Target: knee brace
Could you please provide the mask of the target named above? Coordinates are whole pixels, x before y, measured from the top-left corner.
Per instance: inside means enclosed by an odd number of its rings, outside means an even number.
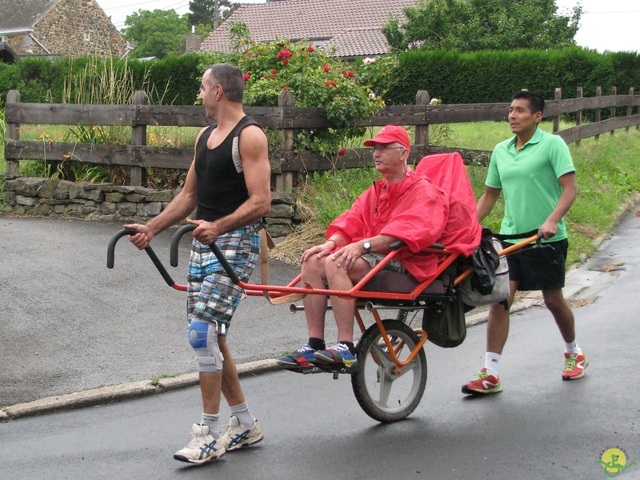
[[[219,347],[218,340],[218,326],[216,321],[212,323],[198,320],[192,320],[189,325],[188,332],[189,341],[196,355],[196,360],[200,372],[218,372],[222,370],[222,364],[224,359]]]

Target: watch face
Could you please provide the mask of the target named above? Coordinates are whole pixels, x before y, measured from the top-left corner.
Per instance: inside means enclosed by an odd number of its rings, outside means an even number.
[[[364,246],[363,244],[366,253],[369,253],[371,248],[371,243],[369,242],[364,242]]]

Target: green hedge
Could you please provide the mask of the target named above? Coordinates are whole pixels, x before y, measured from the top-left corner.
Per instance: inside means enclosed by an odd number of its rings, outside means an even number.
[[[67,69],[67,64],[59,61],[54,62],[41,58],[26,58],[15,63],[11,64],[0,62],[0,101],[3,106],[7,92],[12,89],[17,89],[20,93],[22,102],[35,102],[39,103],[59,101]]]
[[[575,97],[577,87],[583,87],[585,96],[594,96],[597,86],[602,87],[604,95],[610,92],[612,86],[616,86],[619,93],[626,93],[630,87],[638,88],[640,84],[640,57],[638,53],[624,52],[600,54],[594,51],[576,47],[560,50],[540,51],[536,50],[490,51],[463,53],[452,51],[411,51],[399,55],[399,68],[387,96],[388,104],[415,104],[415,93],[420,90],[427,90],[431,96],[439,98],[446,104],[508,102],[515,91],[525,88],[541,94],[548,99],[553,98],[556,87],[561,87],[565,98]]]
[[[41,58],[24,58],[12,64],[0,62],[0,107],[4,107],[7,91],[15,89],[20,92],[22,102],[43,103],[62,103],[65,80],[71,76],[71,72],[83,72],[88,64],[97,65],[97,70],[126,68],[132,75],[136,89],[142,89],[146,80],[150,84],[156,98],[162,97],[164,104],[192,105],[197,98],[200,82],[199,62],[202,56],[196,54],[188,54],[155,61],[125,60],[98,60],[85,57],[75,58],[72,62],[67,58],[60,58],[52,60]]]
[[[142,85],[146,69],[148,69],[150,80],[156,91],[156,95],[162,97],[162,104],[193,105],[197,98],[200,85],[200,78],[202,73],[199,69],[199,63],[201,56],[197,54],[187,54],[180,56],[170,56],[160,60],[144,62],[129,60],[129,65],[133,70],[137,85]]]
[[[615,85],[620,93],[626,93],[630,87],[640,87],[640,55],[635,52],[621,52],[600,54],[594,51],[576,47],[562,50],[540,51],[536,50],[490,51],[463,53],[452,51],[413,51],[400,54],[398,70],[383,80],[390,83],[388,89],[380,88],[388,104],[414,104],[417,90],[427,90],[432,97],[438,97],[445,103],[488,103],[509,101],[514,91],[524,88],[540,93],[547,99],[553,98],[556,87],[561,87],[565,98],[574,97],[577,87],[584,87],[584,96],[593,96],[598,85],[606,95]],[[18,89],[23,102],[62,102],[64,84],[71,71],[80,73],[91,59],[84,57],[69,61],[68,57],[54,60],[31,58],[22,59],[13,64],[0,63],[0,106],[4,106],[7,90]],[[188,54],[148,62],[136,60],[116,60],[112,62],[115,68],[126,66],[132,73],[136,89],[141,89],[146,80],[155,91],[153,98],[165,104],[192,105],[197,99],[201,73],[199,63],[204,57],[199,54]]]

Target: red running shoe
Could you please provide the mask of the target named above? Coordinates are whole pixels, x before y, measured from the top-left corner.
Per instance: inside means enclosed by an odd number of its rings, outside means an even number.
[[[493,375],[488,374],[484,367],[480,372],[476,374],[476,378],[461,387],[461,389],[463,394],[472,395],[480,395],[493,394],[501,392],[502,388],[498,377]]]
[[[581,378],[585,375],[585,370],[589,363],[587,358],[583,351],[580,349],[579,353],[564,353],[565,359],[565,366],[562,375],[562,380],[573,380]]]

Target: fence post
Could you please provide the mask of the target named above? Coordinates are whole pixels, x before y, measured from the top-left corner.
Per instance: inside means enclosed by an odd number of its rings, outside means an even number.
[[[594,118],[594,122],[597,123],[601,121],[601,109],[596,109],[595,112]],[[595,96],[597,97],[601,97],[602,95],[602,89],[600,86],[596,87],[596,92]],[[595,135],[594,137],[596,141],[599,139],[599,135]]]
[[[630,104],[627,108],[627,116],[632,116],[633,106]],[[633,96],[635,91],[633,86],[629,90],[629,95],[632,96]],[[625,130],[626,133],[630,132],[629,131],[629,127],[626,127]],[[635,126],[638,127],[638,126],[639,125]]]
[[[617,107],[617,99],[618,98],[614,98],[615,102],[615,104],[610,110],[610,118],[615,118],[616,116],[617,110],[616,105]],[[617,87],[613,86],[612,89],[612,95],[615,97],[617,96]],[[615,130],[611,130],[609,135],[613,136],[615,132]]]
[[[423,145],[423,150],[422,154],[426,155],[428,146],[429,138],[429,125],[426,121],[424,125],[415,125],[415,145]],[[419,90],[416,95],[416,105],[428,106],[431,99],[428,91],[424,90]],[[427,117],[425,115],[423,118]],[[426,115],[426,108],[425,113]]]
[[[10,140],[19,141],[20,137],[20,124],[14,123],[6,122],[6,137],[5,141]],[[6,177],[15,177],[18,175],[19,165],[19,160],[6,160]],[[8,90],[5,101],[6,105],[20,103],[20,93],[16,90]]]
[[[134,94],[132,100],[132,104],[136,106],[136,116],[132,130],[132,146],[145,146],[147,137],[147,128],[146,124],[142,125],[137,125],[138,109],[138,105],[146,105],[148,102],[148,95],[143,91],[138,90]],[[133,186],[141,186],[143,181],[144,169],[138,166],[132,166],[130,170],[130,184]],[[137,150],[135,155],[135,159],[139,164],[140,160]]]
[[[576,126],[580,126],[582,122],[582,116],[583,112],[582,109],[581,109],[576,112],[576,120],[575,122]],[[582,99],[583,97],[583,87],[577,87],[577,91],[576,98],[578,99]],[[577,140],[575,143],[576,146],[580,145],[580,140]]]
[[[293,188],[293,172],[285,172],[276,175],[275,182],[275,190],[279,192],[292,192]],[[279,132],[280,140],[279,150],[289,152],[293,150],[294,134],[294,129],[290,128],[284,128]],[[286,110],[286,107],[295,107],[295,100],[291,91],[287,90],[282,90],[279,95],[278,100],[278,105],[281,109]],[[290,122],[288,121],[286,111],[284,111],[282,116],[283,120],[283,127],[289,126]]]
[[[558,115],[553,117],[553,133],[557,133],[559,131],[559,127],[560,115]],[[554,100],[557,101],[561,101],[562,99],[562,89],[560,88],[556,88],[555,91],[554,96]]]

